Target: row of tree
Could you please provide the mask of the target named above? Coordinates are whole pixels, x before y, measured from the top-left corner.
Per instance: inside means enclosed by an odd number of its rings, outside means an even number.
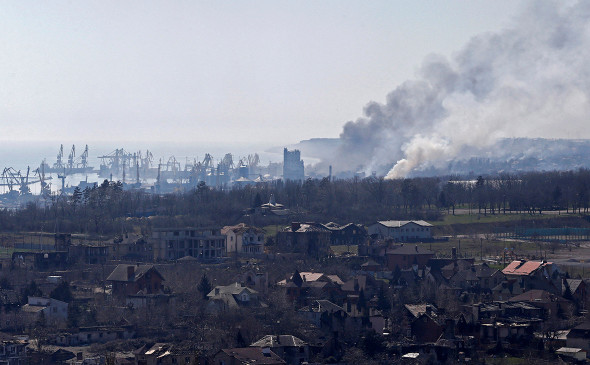
[[[217,225],[234,224],[243,217],[245,211],[268,201],[271,195],[296,214],[288,219],[365,223],[369,224],[379,219],[438,219],[444,210],[453,215],[458,207],[482,214],[494,214],[520,212],[537,213],[548,210],[564,210],[570,212],[586,213],[590,205],[590,170],[581,169],[577,171],[557,172],[531,172],[514,175],[504,174],[468,180],[452,177],[415,178],[391,180],[375,177],[341,180],[309,179],[301,183],[277,181],[230,190],[213,189],[202,182],[194,189],[186,193],[154,194],[136,190],[124,191],[122,183],[105,181],[100,185],[82,190],[76,189],[71,196],[53,196],[43,204],[39,201],[30,203],[21,210],[0,210],[0,229],[7,231],[52,231],[109,234],[130,230],[139,224],[144,230],[159,225]],[[261,223],[273,224],[278,223],[268,220]]]

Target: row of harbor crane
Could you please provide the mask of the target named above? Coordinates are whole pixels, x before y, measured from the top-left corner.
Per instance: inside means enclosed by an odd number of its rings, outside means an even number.
[[[38,168],[31,173],[30,167],[27,167],[26,173],[24,173],[11,167],[5,168],[0,176],[0,187],[8,188],[8,192],[10,193],[14,191],[19,193],[19,195],[27,195],[31,194],[31,190],[29,186],[33,184],[40,183],[41,187],[41,193],[42,195],[50,193],[50,187],[47,181],[51,179],[51,177],[46,177],[43,171]]]

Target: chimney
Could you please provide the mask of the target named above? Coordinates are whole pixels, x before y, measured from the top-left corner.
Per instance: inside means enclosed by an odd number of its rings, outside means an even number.
[[[425,309],[425,313],[428,315],[431,315],[432,311],[432,307],[430,305],[426,305]]]
[[[130,280],[134,277],[134,273],[135,267],[133,266],[128,266],[127,269],[127,279]]]
[[[455,260],[457,259],[457,251],[456,247],[452,247],[452,259]]]
[[[415,251],[418,252],[418,247],[416,244],[415,249]]]
[[[294,232],[298,230],[301,226],[302,225],[298,222],[292,222],[291,225],[292,232]]]
[[[262,349],[263,356],[268,357],[272,356],[270,354],[270,348],[266,347]]]
[[[215,289],[215,295],[219,295],[219,289],[217,286]]]

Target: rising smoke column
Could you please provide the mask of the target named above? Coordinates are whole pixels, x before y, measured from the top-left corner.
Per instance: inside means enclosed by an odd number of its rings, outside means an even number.
[[[590,132],[590,2],[583,1],[566,4],[559,1],[537,1],[530,4],[515,21],[513,27],[502,32],[481,34],[475,37],[451,59],[435,55],[426,58],[420,70],[418,79],[401,84],[387,96],[385,104],[371,102],[365,108],[363,117],[345,124],[340,137],[343,143],[342,155],[347,164],[370,172],[384,166],[392,167],[385,177],[394,178],[407,176],[414,169],[432,165],[437,166],[459,155],[463,148],[469,146],[483,147],[492,145],[499,138],[525,136],[529,137],[564,138],[571,136],[578,138],[588,137]]]

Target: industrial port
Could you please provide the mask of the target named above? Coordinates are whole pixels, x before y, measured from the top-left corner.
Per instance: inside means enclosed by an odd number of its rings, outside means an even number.
[[[234,155],[227,153],[221,158],[217,159],[207,152],[202,159],[186,157],[178,160],[175,156],[155,158],[149,150],[132,152],[122,148],[118,148],[109,153],[96,156],[95,160],[99,162],[98,167],[92,166],[89,146],[85,145],[82,154],[76,155],[76,146],[72,145],[66,157],[63,143],[59,148],[55,161],[51,163],[45,159],[36,167],[29,167],[25,170],[18,170],[12,167],[5,167],[0,178],[0,207],[18,207],[37,198],[48,199],[52,196],[70,195],[77,189],[82,191],[104,181],[121,181],[124,190],[136,189],[152,193],[161,193],[182,192],[197,187],[200,182],[218,189],[229,189],[279,179],[283,176],[283,163],[269,163],[265,166],[261,165],[259,155],[255,153],[234,160]],[[288,160],[287,165],[295,163],[300,175],[289,175],[289,179],[303,179],[303,162],[298,151],[289,151],[285,149],[284,155]]]

